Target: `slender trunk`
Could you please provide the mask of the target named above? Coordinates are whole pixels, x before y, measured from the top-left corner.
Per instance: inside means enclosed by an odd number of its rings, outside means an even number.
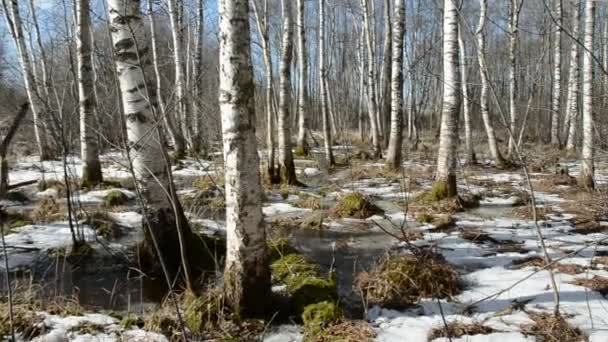
[[[249,8],[249,0],[220,0],[219,8],[220,18],[220,94],[219,99],[222,122],[226,185],[226,206],[227,250],[224,281],[224,285],[228,303],[237,315],[244,316],[263,314],[268,306],[270,291],[270,274],[263,217],[261,209],[262,192],[260,183],[259,164],[255,132],[254,86],[250,47]]]
[[[562,0],[555,0],[555,12],[554,16],[556,21],[555,36],[554,40],[555,44],[554,50],[553,91],[551,121],[551,145],[559,145],[559,126],[561,107],[561,43],[562,21]]]
[[[471,117],[471,107],[469,97],[469,93],[467,79],[466,50],[460,27],[459,26],[458,37],[460,64],[460,68],[462,88],[462,93],[464,117],[465,135],[465,156],[467,164],[476,164],[476,158],[473,146],[472,140]]]
[[[190,146],[192,146],[192,139],[191,128],[192,124],[190,116],[190,107],[187,95],[186,86],[186,76],[185,72],[183,36],[182,21],[182,13],[181,9],[182,1],[176,0],[169,0],[168,5],[172,31],[174,65],[175,75],[175,91],[177,99],[177,109],[179,121],[181,128],[181,133]]]
[[[304,155],[308,155],[310,149],[307,138],[309,126],[309,120],[307,110],[308,86],[307,88],[308,70],[308,65],[306,49],[305,8],[305,4],[304,0],[297,0],[297,8],[298,48],[298,58],[299,88],[297,108],[298,108],[298,129],[297,146],[299,151]]]
[[[324,145],[326,160],[328,167],[334,166],[335,162],[332,149],[332,142],[331,125],[330,123],[326,84],[325,50],[325,0],[319,0],[319,40],[318,44],[319,66],[319,82],[321,102],[322,121],[324,141]]]
[[[458,135],[458,119],[460,107],[461,88],[460,83],[460,77],[458,57],[459,53],[458,40],[458,7],[455,0],[444,0],[443,37],[443,98],[441,126],[437,167],[437,175],[436,184],[446,190],[445,194],[449,197],[457,196],[456,163],[457,157]]]
[[[582,88],[582,96],[583,136],[581,160],[581,166],[579,183],[581,187],[588,189],[594,189],[594,126],[593,103],[593,62],[595,17],[596,5],[595,0],[586,0],[584,43],[583,65],[582,72],[583,81]]]
[[[489,87],[489,72],[486,65],[485,50],[485,31],[487,7],[487,0],[480,0],[480,13],[479,24],[477,29],[478,49],[478,56],[481,78],[480,103],[482,117],[488,139],[488,143],[491,156],[494,160],[497,167],[501,167],[505,163],[497,144],[496,137],[489,111],[489,101],[488,97]]]
[[[90,8],[90,4],[89,0],[77,0],[77,24],[78,78],[80,125],[80,136],[82,167],[82,184],[86,187],[93,187],[102,182],[102,175],[97,138],[95,132],[95,109],[97,105],[97,100],[95,96],[92,59]]]
[[[292,9],[291,0],[282,0],[283,30],[283,48],[280,65],[280,88],[279,99],[278,126],[279,171],[282,183],[294,185],[298,183],[296,175],[292,152],[290,111],[291,101],[291,67],[293,55],[293,40],[294,32],[292,16]]]
[[[161,128],[158,124],[156,96],[147,76],[151,74],[149,68],[151,64],[148,56],[147,39],[138,0],[107,0],[113,48],[127,130],[129,154],[133,167],[133,171],[143,202],[144,214],[145,240],[143,251],[159,257],[161,266],[166,267],[169,279],[173,279],[181,268],[185,275],[187,284],[191,286],[189,279],[190,270],[188,261],[195,258],[199,260],[194,266],[203,268],[209,264],[200,262],[201,255],[200,239],[194,235],[189,226],[176,193],[171,174],[171,165],[164,149],[164,139]]]
[[[510,42],[509,49],[509,98],[510,120],[509,128],[511,132],[509,136],[508,155],[511,156],[514,151],[517,116],[517,112],[516,103],[518,86],[517,81],[516,69],[517,65],[517,51],[518,39],[519,15],[523,1],[519,2],[519,0],[511,0],[509,11],[509,26],[508,33]]]
[[[197,30],[195,56],[193,77],[195,93],[195,110],[192,114],[193,124],[192,130],[194,135],[192,145],[193,151],[197,153],[202,153],[202,156],[205,157],[208,149],[204,122],[204,112],[202,103],[205,93],[204,94],[203,77],[204,71],[203,58],[204,36],[205,29],[204,18],[204,0],[197,0]]]
[[[402,155],[403,129],[403,45],[405,30],[405,13],[404,0],[395,0],[394,5],[395,21],[392,48],[391,95],[391,123],[390,136],[387,154],[386,166],[393,169],[399,169],[401,165]]]
[[[569,152],[574,152],[575,148],[575,136],[578,125],[578,108],[579,82],[580,78],[579,59],[579,46],[578,42],[573,40],[571,44],[570,57],[570,63],[568,89],[566,111],[566,117],[563,134],[565,142],[566,148]],[[577,39],[579,38],[581,10],[580,1],[576,0],[571,2],[572,12],[572,36]]]
[[[389,141],[389,135],[385,130],[388,129],[389,125],[392,126],[392,104],[391,99],[392,89],[394,80],[392,79],[391,72],[392,71],[391,52],[392,30],[391,25],[390,4],[391,0],[384,0],[385,37],[383,53],[382,85],[382,101],[381,120],[383,129],[380,130],[380,134],[384,139],[383,146],[387,146]]]
[[[156,82],[156,96],[159,107],[159,112],[168,131],[176,156],[181,156],[185,154],[185,141],[183,136],[176,126],[174,119],[174,116],[167,112],[162,90],[162,82],[159,64],[158,52],[155,23],[156,22],[153,10],[153,0],[147,0],[147,6],[150,29],[150,35],[151,41],[152,59]]]
[[[39,152],[40,160],[49,160],[54,158],[54,154],[50,147],[48,142],[47,131],[48,125],[44,124],[47,118],[44,117],[50,114],[44,112],[44,105],[41,100],[36,88],[36,84],[31,61],[22,27],[21,18],[19,12],[18,0],[3,0],[3,4],[6,21],[14,41],[23,75],[26,91],[33,117],[35,135]],[[8,9],[6,4],[8,2]]]
[[[28,102],[22,105],[17,114],[12,120],[11,124],[5,136],[0,144],[0,198],[4,198],[9,189],[9,167],[6,158],[10,145],[16,133],[28,111],[29,106]]]
[[[368,0],[361,0],[361,5],[363,9],[365,33],[367,39],[366,43],[367,47],[368,63],[368,94],[367,98],[368,102],[368,112],[372,141],[372,153],[374,158],[379,158],[381,155],[381,149],[378,122],[377,85],[375,68],[374,64],[375,60],[373,37],[374,37],[372,30],[372,17],[369,12]]]

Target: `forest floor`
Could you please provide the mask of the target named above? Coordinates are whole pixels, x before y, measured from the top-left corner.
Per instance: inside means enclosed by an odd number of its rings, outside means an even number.
[[[577,190],[578,163],[575,159],[540,148],[529,153],[529,168],[538,211],[538,225],[544,236],[559,292],[562,323],[546,317],[555,309],[549,269],[544,260],[530,206],[529,189],[522,168],[498,169],[484,159],[477,165],[460,167],[458,187],[463,197],[475,195],[481,200],[475,208],[420,203],[421,196],[431,190],[435,157],[424,146],[420,152],[410,153],[401,172],[387,172],[382,164],[367,159],[356,146],[336,146],[341,166],[327,173],[314,158],[296,158],[299,179],[308,187],[265,186],[264,210],[270,236],[286,236],[297,251],[320,266],[321,271],[335,273],[340,306],[346,315],[338,329],[353,330],[352,338],[322,339],[326,341],[536,341],[608,341],[608,232],[608,160],[604,154],[597,159],[596,182],[603,191],[593,194]],[[126,317],[152,315],[166,296],[158,282],[145,277],[132,268],[119,266],[142,237],[136,195],[128,179],[130,175],[119,152],[103,155],[104,177],[109,181],[103,189],[75,192],[72,201],[80,214],[77,229],[99,255],[93,262],[73,264],[66,258],[72,239],[65,213],[65,186],[52,180],[63,180],[62,162],[37,162],[34,157],[18,158],[11,164],[10,183],[44,178],[46,186],[34,185],[23,188],[0,203],[12,226],[5,238],[9,268],[14,276],[15,300],[21,310],[20,317],[33,323],[18,335],[20,340],[51,341],[169,341],[161,324],[127,324]],[[423,297],[407,306],[374,304],[357,285],[360,272],[371,270],[386,255],[407,255],[419,250],[430,250],[442,256],[458,275],[458,291],[442,298]],[[220,161],[185,159],[173,167],[178,189],[194,228],[204,235],[225,236],[221,187],[222,178]],[[298,317],[267,325],[256,339],[267,341],[302,341],[305,333]],[[340,216],[336,207],[348,194],[359,193],[375,208],[357,218]],[[78,178],[80,170],[78,158],[69,158],[70,177]],[[3,297],[6,292],[4,255],[0,259]],[[5,313],[0,313],[0,325],[8,324]],[[5,296],[0,303],[3,312],[7,307]],[[101,217],[104,224],[96,224],[92,217]],[[275,284],[274,291],[284,290],[280,284]],[[205,202],[198,200],[204,191]]]

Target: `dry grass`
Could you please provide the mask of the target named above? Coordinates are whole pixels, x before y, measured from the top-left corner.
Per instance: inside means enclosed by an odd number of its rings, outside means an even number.
[[[323,330],[321,334],[310,339],[310,341],[319,342],[373,342],[376,334],[368,322],[359,320],[343,320],[341,321],[330,325]]]
[[[430,341],[439,338],[443,337],[448,338],[458,338],[467,335],[482,335],[489,334],[495,332],[495,330],[489,327],[483,325],[482,323],[478,322],[466,324],[459,322],[452,322],[446,325],[448,326],[443,325],[439,327],[434,328],[430,333],[428,339]]]
[[[459,292],[459,284],[458,275],[451,265],[447,263],[442,256],[426,250],[419,255],[402,255],[388,254],[380,259],[372,270],[362,272],[356,277],[355,286],[361,293],[365,303],[369,305],[378,305],[391,308],[402,308],[417,303],[423,298],[440,298],[451,297]]]
[[[383,213],[383,211],[372,203],[369,198],[358,192],[353,192],[339,198],[337,203],[333,210],[333,214],[338,217],[348,217],[352,218],[365,219],[374,215]]]
[[[532,182],[533,185],[536,190],[546,192],[553,192],[557,191],[556,186],[576,186],[577,182],[576,178],[564,173],[559,174],[550,174],[544,175],[539,179],[533,179]]]
[[[66,215],[64,211],[54,199],[50,198],[46,198],[39,202],[37,207],[32,211],[31,216],[32,221],[46,223],[63,219]]]
[[[522,206],[511,209],[511,213],[514,217],[526,220],[533,220],[534,217],[533,212],[533,208],[530,206]],[[544,219],[547,215],[553,211],[551,207],[543,206],[537,206],[536,208],[537,218],[540,220]]]
[[[583,342],[587,341],[586,336],[577,328],[572,327],[563,317],[545,313],[534,313],[529,316],[536,324],[523,327],[522,332],[528,335],[535,336],[539,341],[548,342]]]
[[[485,233],[478,229],[472,229],[468,228],[470,229],[463,229],[461,232],[461,238],[477,243],[482,243],[489,242],[497,244],[501,242],[491,237],[486,233]]]
[[[575,285],[586,287],[594,291],[596,291],[603,295],[608,295],[608,278],[600,276],[595,276],[590,279],[578,279],[574,281]]]
[[[520,269],[528,267],[544,268],[547,264],[543,258],[538,256],[531,257],[513,261],[512,264],[511,269]],[[558,272],[566,274],[574,275],[582,273],[586,270],[583,266],[572,264],[564,264],[559,263],[552,265],[552,269]]]
[[[309,209],[314,210],[319,210],[324,209],[324,206],[320,197],[313,196],[305,194],[300,193],[300,198],[295,204],[296,207]]]
[[[608,256],[598,256],[600,257],[595,257],[592,262],[595,264],[597,264],[608,265]]]

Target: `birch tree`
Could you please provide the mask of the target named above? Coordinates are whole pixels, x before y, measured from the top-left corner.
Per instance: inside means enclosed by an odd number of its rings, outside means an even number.
[[[205,156],[207,151],[207,142],[205,138],[205,125],[203,124],[204,118],[204,111],[202,103],[204,96],[204,86],[202,85],[204,72],[203,51],[205,29],[204,14],[204,0],[197,0],[197,9],[196,13],[197,29],[193,78],[194,82],[193,86],[195,89],[195,96],[196,112],[192,113],[193,125],[193,145],[192,147],[195,152],[203,152],[203,156]]]
[[[555,0],[555,9],[554,18],[556,22],[554,42],[555,44],[554,50],[553,90],[552,102],[551,121],[551,144],[557,146],[559,145],[559,124],[561,108],[561,47],[562,17],[562,0]]]
[[[367,96],[368,106],[368,113],[370,124],[370,128],[372,140],[372,153],[374,158],[380,157],[381,153],[380,137],[378,124],[379,122],[378,118],[377,87],[375,68],[373,64],[375,60],[374,46],[372,17],[369,9],[368,0],[361,0],[361,4],[363,11],[364,22],[366,41],[368,66],[367,70],[368,74],[368,80],[367,84],[368,88]]]
[[[91,49],[92,51],[91,34],[90,5],[89,0],[79,0],[76,2],[77,24],[77,46],[78,54],[77,58],[78,66],[78,81],[80,125],[80,135],[82,167],[82,183],[87,187],[93,187],[102,182],[102,174],[99,156],[98,140],[95,131],[95,108],[97,101],[94,90],[94,82]]]
[[[279,170],[282,183],[293,185],[298,183],[296,176],[292,150],[290,120],[291,94],[291,68],[293,53],[293,36],[294,30],[293,25],[291,0],[282,0],[283,30],[283,47],[280,65],[280,82],[278,125]]]
[[[37,90],[35,78],[32,62],[27,46],[20,14],[18,0],[2,0],[6,22],[14,42],[24,80],[25,88],[33,118],[34,126],[34,132],[36,139],[40,160],[50,160],[55,157],[48,140],[47,131],[49,127],[49,121],[46,117],[50,114],[44,112],[45,107],[40,98],[40,95]]]
[[[384,0],[384,11],[385,33],[385,38],[383,51],[382,80],[381,121],[384,124],[379,128],[380,132],[380,135],[385,137],[384,146],[387,146],[389,139],[389,135],[384,132],[383,127],[386,129],[392,120],[392,104],[391,100],[393,78],[391,77],[392,65],[391,59],[392,57],[391,47],[392,35],[392,28],[390,10],[390,6],[391,0]]]
[[[488,92],[489,94],[489,77],[485,54],[485,35],[487,8],[487,0],[480,0],[480,13],[479,22],[476,33],[478,42],[478,59],[481,77],[480,102],[481,112],[487,136],[490,153],[492,158],[498,167],[503,165],[504,161],[497,144],[496,136],[491,118],[490,119]]]
[[[509,23],[508,27],[509,45],[509,99],[510,121],[509,128],[512,134],[509,134],[508,154],[510,157],[513,153],[515,148],[515,138],[517,115],[516,101],[517,99],[517,81],[518,81],[516,73],[517,69],[517,58],[519,19],[521,8],[522,8],[523,0],[511,0],[509,8]]]
[[[457,196],[456,162],[457,158],[458,132],[458,119],[460,107],[461,87],[460,83],[458,35],[458,22],[459,18],[456,0],[444,0],[443,23],[443,94],[444,98],[443,103],[439,146],[436,179],[434,187],[441,188],[443,193],[450,197]]]
[[[322,125],[324,141],[324,149],[327,163],[329,167],[334,166],[335,162],[332,149],[332,140],[331,127],[329,115],[328,100],[326,77],[325,54],[325,0],[319,0],[319,38],[318,47],[319,69],[319,81],[320,97],[322,117]]]
[[[459,26],[458,35],[458,40],[460,61],[460,68],[462,88],[463,109],[465,132],[465,156],[467,165],[476,163],[476,158],[473,146],[472,139],[471,114],[471,106],[469,96],[469,92],[467,80],[466,50],[466,46],[462,34],[461,28]]]
[[[582,74],[583,79],[582,88],[582,107],[583,127],[582,131],[583,135],[581,159],[581,166],[579,184],[582,187],[589,189],[594,189],[594,135],[593,95],[594,57],[593,58],[594,44],[595,15],[596,7],[595,0],[586,0],[585,19],[584,46]]]
[[[298,59],[298,71],[299,75],[298,100],[297,106],[298,110],[298,125],[297,148],[300,153],[304,155],[308,155],[310,149],[307,138],[309,126],[309,120],[307,110],[308,86],[308,66],[306,42],[305,4],[304,0],[297,0],[297,21]]]
[[[158,256],[170,277],[174,277],[180,267],[186,276],[186,282],[191,286],[189,265],[188,260],[198,258],[197,266],[202,264],[200,252],[200,239],[193,234],[187,222],[173,184],[169,160],[163,148],[164,140],[156,115],[156,99],[148,77],[151,64],[148,56],[147,39],[138,0],[107,0],[109,19],[116,69],[118,75],[127,133],[128,146],[133,172],[143,204],[144,212],[145,242],[143,249]]]
[[[220,0],[219,6],[220,26],[220,87],[219,98],[222,123],[226,186],[225,192],[226,204],[227,249],[224,282],[228,303],[239,316],[246,316],[264,313],[270,293],[270,273],[261,203],[262,193],[260,182],[259,163],[255,133],[254,87],[250,47],[249,4],[248,0]]]
[[[387,153],[386,166],[393,169],[399,169],[401,165],[402,155],[403,131],[403,46],[405,31],[405,9],[404,0],[394,0],[394,14],[395,20],[392,47],[391,96],[391,122],[390,135]]]
[[[579,61],[579,43],[574,39],[571,43],[568,88],[567,97],[566,112],[563,135],[566,148],[569,152],[574,152],[575,148],[575,136],[578,125],[578,101],[580,74]],[[572,24],[572,36],[576,39],[579,39],[581,8],[579,0],[571,0]]]

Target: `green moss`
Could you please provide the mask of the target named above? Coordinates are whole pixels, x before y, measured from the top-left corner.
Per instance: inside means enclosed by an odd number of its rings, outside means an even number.
[[[305,149],[301,146],[297,146],[294,150],[294,156],[301,157],[306,157],[308,154]]]
[[[271,266],[272,270],[272,274],[274,278],[280,281],[285,282],[286,278],[291,275],[300,273],[313,274],[317,272],[318,270],[317,266],[309,261],[303,256],[299,254],[293,253],[285,255],[274,262],[273,262]]]
[[[117,190],[114,190],[109,192],[103,197],[103,201],[105,206],[110,207],[122,205],[126,204],[129,201],[128,196],[121,191]]]
[[[128,329],[133,326],[142,327],[144,324],[144,320],[140,317],[136,315],[132,314],[128,314],[122,318],[120,324],[123,329]]]
[[[437,202],[442,200],[448,198],[448,185],[446,181],[438,181],[433,184],[432,189],[428,192],[425,193],[418,199],[424,202]]]
[[[421,213],[416,216],[416,221],[420,223],[431,223],[433,220],[433,216],[429,214],[425,213]]]
[[[224,179],[222,178],[214,179],[209,176],[201,176],[194,180],[193,185],[198,191],[208,196],[209,196],[216,192],[220,192],[221,188],[224,187]]]
[[[277,260],[283,256],[290,254],[295,252],[295,250],[291,243],[291,241],[288,237],[284,236],[280,236],[267,240],[267,244],[270,256],[270,260],[273,261]]]
[[[85,214],[85,218],[84,223],[89,225],[95,230],[97,235],[102,237],[107,240],[114,239],[120,237],[121,233],[120,227],[118,225],[105,211],[93,211]]]
[[[323,228],[323,222],[325,218],[325,214],[324,213],[320,213],[318,214],[314,214],[307,217],[301,222],[300,227],[304,229],[309,229],[318,230]]]
[[[382,210],[374,205],[362,194],[358,192],[354,192],[339,198],[337,205],[334,210],[335,214],[341,217],[350,217],[364,219],[379,213],[382,213]]]
[[[328,301],[324,301],[318,303],[307,305],[304,309],[301,317],[304,324],[305,335],[304,338],[305,341],[314,341],[314,338],[320,336],[325,327],[339,320],[343,317],[342,311],[340,309],[334,302]]]
[[[69,255],[71,257],[83,257],[89,255],[93,252],[93,249],[89,243],[85,241],[77,241],[72,247],[72,248]]]

